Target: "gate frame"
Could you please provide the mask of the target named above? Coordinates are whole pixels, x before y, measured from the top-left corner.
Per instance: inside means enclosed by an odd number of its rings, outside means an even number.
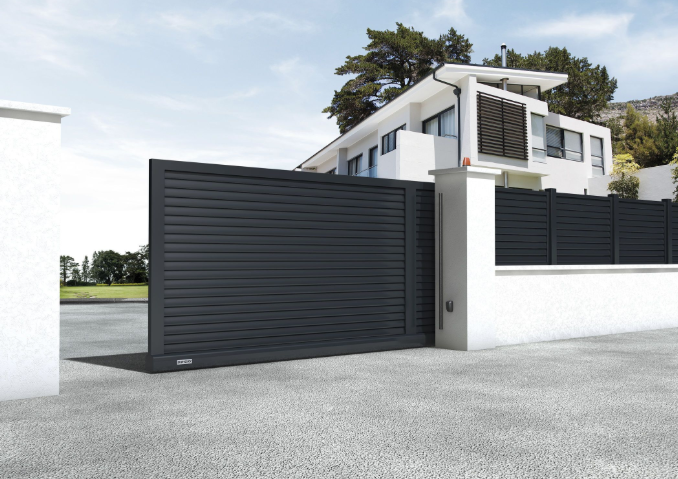
[[[434,336],[416,332],[417,285],[416,280],[417,258],[416,222],[417,190],[435,190],[435,183],[336,175],[260,168],[154,159],[149,159],[149,247],[148,353],[145,360],[148,372],[159,372],[296,359],[413,348],[432,345]],[[286,346],[245,348],[239,349],[237,357],[233,352],[218,350],[198,352],[165,354],[164,347],[164,234],[164,212],[165,206],[164,183],[166,171],[250,177],[254,175],[262,178],[345,184],[360,186],[399,188],[405,192],[405,335],[385,338],[352,339],[334,342],[330,345],[298,346],[295,350]],[[181,360],[190,360],[190,363],[178,364]]]

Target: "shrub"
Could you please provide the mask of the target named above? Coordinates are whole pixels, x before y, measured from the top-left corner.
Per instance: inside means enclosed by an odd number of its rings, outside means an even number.
[[[618,194],[620,198],[627,199],[638,199],[639,191],[640,181],[634,174],[640,169],[639,165],[635,162],[633,157],[629,154],[621,154],[614,157],[613,168],[611,175],[612,180],[608,185],[608,190],[613,193]]]

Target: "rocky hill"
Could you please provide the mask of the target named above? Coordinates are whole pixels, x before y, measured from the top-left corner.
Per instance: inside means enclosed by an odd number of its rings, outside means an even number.
[[[651,121],[655,121],[660,110],[660,104],[663,99],[668,97],[672,97],[674,106],[674,111],[678,112],[678,92],[671,95],[658,96],[642,100],[634,100],[626,102],[616,102],[610,103],[607,109],[603,111],[601,115],[603,120],[622,115],[625,112],[627,103],[632,104],[636,110],[645,115],[648,116]]]

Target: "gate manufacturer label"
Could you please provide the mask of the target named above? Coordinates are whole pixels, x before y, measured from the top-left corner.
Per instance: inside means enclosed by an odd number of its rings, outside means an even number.
[[[183,365],[192,364],[192,359],[180,359],[182,360],[177,360],[177,365]]]

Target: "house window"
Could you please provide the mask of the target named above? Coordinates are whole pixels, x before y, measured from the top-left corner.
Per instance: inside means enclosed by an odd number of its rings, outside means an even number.
[[[593,176],[604,176],[605,172],[604,170],[603,155],[603,139],[591,136],[590,138],[591,150],[591,154],[592,168]]]
[[[401,130],[405,130],[405,125],[403,125],[390,132],[382,137],[382,155],[390,152],[396,149],[396,135],[397,131]]]
[[[353,158],[348,161],[348,175],[351,176],[357,176],[358,174],[361,170],[361,166],[362,154],[359,155]]]
[[[327,172],[327,174],[336,175],[336,168],[334,168],[330,170]]]
[[[533,113],[531,116],[532,142],[532,156],[534,161],[545,162],[546,158],[546,140],[545,119],[544,117]]]
[[[369,150],[368,163],[369,177],[377,177],[378,153],[378,145]]]
[[[582,137],[581,133],[574,132],[554,127],[546,126],[547,150],[547,155],[552,157],[563,158],[578,161],[583,161],[582,144]]]
[[[426,134],[430,134],[435,136],[452,137],[456,137],[455,124],[454,107],[451,107],[424,121],[422,131]]]

